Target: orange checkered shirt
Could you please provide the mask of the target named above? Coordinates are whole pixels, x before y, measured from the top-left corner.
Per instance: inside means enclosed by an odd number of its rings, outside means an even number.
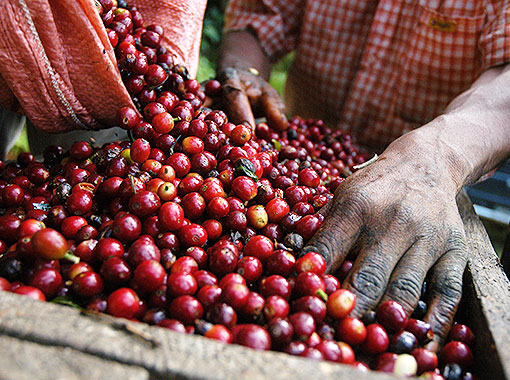
[[[469,87],[484,69],[510,61],[510,0],[251,0],[230,0],[225,19],[225,30],[250,30],[256,33],[263,49],[272,62],[276,61],[290,51],[295,51],[295,58],[289,71],[285,99],[292,114],[318,117],[338,123],[340,128],[352,131],[360,143],[370,147],[383,147],[402,134],[426,123],[441,113],[452,99]]]

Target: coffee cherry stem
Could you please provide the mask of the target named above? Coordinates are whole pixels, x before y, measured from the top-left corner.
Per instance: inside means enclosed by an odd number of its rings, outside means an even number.
[[[325,302],[329,301],[328,300],[328,296],[327,293],[323,290],[322,289],[318,289],[315,294]]]
[[[133,194],[136,194],[137,192],[133,177],[132,175],[127,176],[129,177],[131,189]]]
[[[174,153],[174,149],[176,145],[182,137],[184,135],[179,135],[175,140],[171,146],[169,150],[169,155],[172,155]]]
[[[72,253],[71,251],[68,251],[64,254],[63,259],[70,261],[75,264],[79,262],[80,260],[80,258]]]
[[[373,154],[375,155],[370,159],[367,161],[363,163],[358,165],[354,165],[353,168],[355,170],[359,170],[368,166],[376,161],[378,161],[377,160],[379,156],[377,154]]]

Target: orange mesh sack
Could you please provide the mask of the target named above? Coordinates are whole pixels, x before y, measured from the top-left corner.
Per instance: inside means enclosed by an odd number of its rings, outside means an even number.
[[[103,23],[93,0],[5,0],[0,3],[0,106],[15,112],[23,112],[39,130],[55,133],[79,129],[100,129],[114,124],[117,111],[122,106],[133,105],[129,95],[123,84],[117,66],[114,51],[109,42]],[[128,3],[137,7],[144,16],[145,24],[161,24],[165,31],[163,43],[174,56],[176,62],[185,64],[194,76],[196,71],[203,17],[207,0],[139,0]]]

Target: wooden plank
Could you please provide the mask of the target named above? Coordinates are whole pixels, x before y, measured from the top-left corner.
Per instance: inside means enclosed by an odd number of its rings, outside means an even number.
[[[257,351],[236,345],[228,345],[198,336],[175,333],[169,330],[134,322],[125,322],[151,335],[159,344],[154,346],[133,334],[91,317],[80,315],[78,310],[49,303],[34,301],[28,298],[5,292],[0,292],[0,332],[5,335],[50,346],[59,345],[109,360],[145,367],[154,378],[222,380],[226,379],[249,380],[307,379],[338,380],[356,379],[361,380],[394,379],[394,376],[373,372],[363,373],[350,366],[325,362],[318,362],[281,353]]]
[[[504,271],[496,253],[493,248],[484,226],[476,215],[467,195],[463,191],[458,198],[458,204],[460,213],[464,222],[468,248],[470,254],[468,263],[467,284],[468,298],[464,304],[469,307],[472,314],[470,322],[478,338],[476,351],[478,363],[483,363],[483,374],[487,374],[487,379],[510,379],[510,282]]]
[[[76,380],[107,379],[142,380],[148,380],[150,375],[148,371],[143,368],[105,360],[98,357],[85,354],[68,347],[59,347],[42,345],[10,337],[4,335],[0,340],[0,379],[7,380],[13,379],[20,380],[53,380],[57,379]]]
[[[501,257],[501,262],[503,266],[504,272],[506,273],[507,277],[510,277],[510,224],[509,224],[506,229],[506,237]]]

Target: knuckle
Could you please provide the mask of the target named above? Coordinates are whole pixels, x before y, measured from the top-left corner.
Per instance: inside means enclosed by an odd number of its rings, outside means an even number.
[[[398,224],[408,227],[412,225],[416,224],[417,214],[414,209],[414,208],[408,205],[401,203],[394,203],[385,209],[385,220],[391,220]]]
[[[385,286],[386,282],[386,277],[382,267],[371,263],[366,263],[363,267],[353,274],[351,281],[351,287],[357,293],[372,303],[376,302]]]
[[[421,293],[421,287],[420,280],[413,277],[409,272],[408,276],[399,277],[393,281],[388,285],[387,292],[390,297],[396,300],[403,305],[406,310],[414,310],[415,304],[419,298]]]
[[[447,246],[449,250],[453,250],[454,249],[458,251],[465,252],[467,252],[467,247],[465,239],[465,234],[463,230],[460,230],[456,228],[452,228],[450,231],[447,241]]]
[[[229,97],[236,97],[242,94],[243,92],[244,91],[240,88],[234,85],[227,83],[222,86],[222,91],[224,96]]]
[[[350,220],[355,221],[366,218],[364,217],[369,214],[374,207],[374,200],[362,191],[353,191],[349,189],[343,188],[343,186],[339,186],[336,193],[335,200],[330,209],[330,213],[341,213],[344,217],[345,220]]]
[[[432,296],[436,296],[441,298],[444,305],[444,309],[451,309],[455,308],[462,295],[462,277],[455,274],[450,276],[448,275],[443,278],[439,281],[436,281],[432,284],[431,291]]]
[[[236,78],[237,76],[237,70],[233,67],[226,67],[218,71],[218,80],[223,83],[228,81],[232,78]]]

